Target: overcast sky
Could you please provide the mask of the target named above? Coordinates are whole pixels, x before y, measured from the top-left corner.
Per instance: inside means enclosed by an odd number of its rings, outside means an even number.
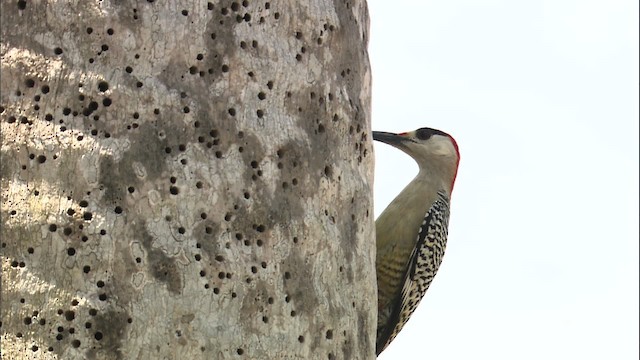
[[[453,197],[448,246],[442,267],[413,317],[379,359],[385,360],[418,359],[438,360],[483,359],[499,360],[638,359],[638,215],[638,122],[638,0],[472,1],[409,1],[369,0],[371,31],[369,52],[373,74],[373,130],[398,132],[433,126],[456,137],[461,151],[461,163]],[[404,153],[383,144],[376,144],[375,206],[377,215],[417,173],[417,166]]]

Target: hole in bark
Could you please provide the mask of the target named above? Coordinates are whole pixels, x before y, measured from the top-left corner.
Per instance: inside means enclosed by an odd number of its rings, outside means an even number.
[[[324,169],[324,174],[328,177],[332,177],[333,173],[333,170],[331,166],[330,165],[326,165]]]
[[[101,81],[100,83],[99,81],[98,87],[99,91],[104,92],[108,90],[109,88],[109,84],[106,82],[105,81]]]

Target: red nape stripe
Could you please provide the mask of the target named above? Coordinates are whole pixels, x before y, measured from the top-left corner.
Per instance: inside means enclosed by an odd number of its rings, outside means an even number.
[[[399,133],[398,135],[403,136],[409,134],[406,132],[401,132],[403,133]]]
[[[460,159],[460,155],[458,145],[456,141],[453,137],[449,136],[450,139],[456,151],[457,155],[456,169],[452,180],[451,187],[451,193],[453,190],[454,186],[457,175]]]

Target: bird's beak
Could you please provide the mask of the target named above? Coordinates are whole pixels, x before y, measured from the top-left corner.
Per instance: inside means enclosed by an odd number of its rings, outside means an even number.
[[[372,132],[373,136],[373,139],[393,146],[398,146],[402,144],[406,139],[405,137],[400,134],[391,133],[387,132],[382,132],[374,131]]]

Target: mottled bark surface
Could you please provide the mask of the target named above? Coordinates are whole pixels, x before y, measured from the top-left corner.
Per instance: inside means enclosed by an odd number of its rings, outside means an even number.
[[[365,1],[79,1],[33,1],[1,1],[1,90],[2,262],[1,322],[3,358],[79,359],[374,359],[376,299],[374,259],[370,125],[370,75],[366,49],[368,22]]]

